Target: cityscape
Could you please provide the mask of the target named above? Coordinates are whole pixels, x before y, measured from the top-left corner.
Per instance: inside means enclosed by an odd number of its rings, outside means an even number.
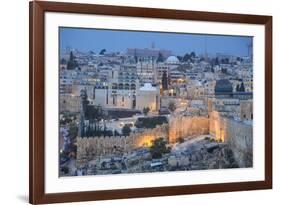
[[[118,174],[225,169],[249,168],[253,167],[253,54],[252,37],[246,36],[231,36],[199,34],[111,30],[60,27],[59,32],[60,43],[59,50],[59,177],[76,176]]]

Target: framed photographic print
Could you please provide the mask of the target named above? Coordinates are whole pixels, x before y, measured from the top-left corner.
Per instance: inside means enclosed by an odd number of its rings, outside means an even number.
[[[263,189],[270,189],[272,185],[272,16],[267,16],[161,9],[34,1],[30,5],[30,203],[50,203],[188,194]]]

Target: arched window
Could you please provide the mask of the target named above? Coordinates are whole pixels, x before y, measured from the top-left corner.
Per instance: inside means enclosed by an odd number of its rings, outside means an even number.
[[[135,90],[136,89],[136,85],[135,84],[131,84],[131,90]]]
[[[123,84],[121,82],[118,86],[119,89],[123,89]]]
[[[125,85],[125,89],[128,90],[130,89],[130,86],[127,82]]]

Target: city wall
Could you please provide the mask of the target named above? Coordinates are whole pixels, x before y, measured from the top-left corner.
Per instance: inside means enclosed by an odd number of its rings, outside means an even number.
[[[210,134],[214,136],[219,140],[219,139],[229,144],[233,152],[235,158],[240,168],[241,167],[252,167],[253,161],[252,163],[253,157],[253,128],[251,124],[248,124],[221,116],[218,112],[212,112],[210,116]]]
[[[185,136],[183,137],[192,136],[209,134],[209,118],[204,116],[192,116],[194,117],[187,116],[189,117],[181,116],[177,116],[175,117],[171,116],[169,120],[169,142],[172,143],[176,142],[180,137]]]
[[[167,139],[168,135],[168,125],[164,124],[153,129],[148,129],[143,132],[139,133],[133,133],[128,136],[117,136],[93,137],[85,138],[77,137],[77,166],[83,165],[85,163],[93,159],[97,156],[108,154],[112,154],[118,156],[119,154],[128,153],[133,149],[143,146],[150,146],[153,140],[158,138],[162,138]]]
[[[197,117],[183,117],[185,116],[175,117],[171,116],[169,120],[169,124],[165,124],[152,129],[148,129],[140,133],[133,133],[128,136],[101,137],[77,138],[77,165],[79,166],[93,159],[97,156],[108,154],[112,154],[118,157],[118,154],[127,153],[136,148],[142,146],[151,146],[151,141],[161,137],[172,143],[176,142],[181,136],[192,136],[210,134],[216,137],[217,139],[229,144],[232,150],[239,167],[252,167],[252,159],[253,137],[252,125],[233,120],[222,116],[217,112],[212,112],[209,117],[195,116]]]

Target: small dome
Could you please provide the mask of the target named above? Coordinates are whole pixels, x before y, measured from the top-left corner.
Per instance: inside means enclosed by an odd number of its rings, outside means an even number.
[[[233,89],[232,84],[229,80],[225,79],[220,79],[222,80],[217,80],[216,83],[215,88],[215,92],[216,96],[218,94],[228,94],[232,93]]]
[[[166,59],[166,63],[171,64],[178,64],[179,63],[179,59],[175,56],[170,56]]]

